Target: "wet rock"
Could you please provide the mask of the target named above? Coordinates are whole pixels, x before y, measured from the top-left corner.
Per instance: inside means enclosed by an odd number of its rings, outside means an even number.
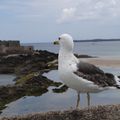
[[[62,93],[67,91],[68,89],[69,88],[65,85],[61,85],[63,86],[60,86],[60,88],[56,88],[52,89],[54,93]]]
[[[37,54],[30,54],[14,55],[4,56],[0,58],[0,73],[16,73],[17,76],[15,80],[15,85],[11,86],[0,86],[0,110],[2,110],[5,106],[5,104],[7,104],[24,96],[28,95],[32,95],[37,96],[47,92],[49,86],[53,86],[57,87],[62,84],[58,82],[53,82],[53,81],[46,78],[47,77],[45,77],[41,75],[45,72],[51,71],[49,70],[52,69],[52,66],[48,66],[48,64],[47,63],[56,59],[57,59],[57,55],[53,53],[46,51],[37,51]]]
[[[5,106],[5,104],[7,104],[20,98],[24,96],[39,96],[47,92],[48,92],[48,87],[52,86],[57,87],[58,87],[63,83],[58,82],[54,82],[54,81],[48,79],[40,74],[39,75],[26,78],[21,78],[19,81],[19,78],[17,82],[16,80],[16,85],[8,86],[0,86],[0,110],[2,110]]]
[[[78,58],[96,58],[96,56],[95,56],[83,55],[85,54],[81,55],[76,54],[74,55]]]
[[[47,64],[47,63],[56,59],[57,59],[57,54],[52,53],[47,51],[40,51],[42,50],[38,51],[38,54],[25,54],[19,55],[13,56],[15,55],[7,56],[0,57],[0,73],[10,73],[23,74],[27,74],[29,72],[33,72],[44,69],[50,68],[51,66],[49,67]]]

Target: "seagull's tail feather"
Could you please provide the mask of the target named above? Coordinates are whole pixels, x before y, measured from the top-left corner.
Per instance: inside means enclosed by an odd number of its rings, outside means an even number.
[[[120,88],[120,76],[114,76],[116,82],[116,86],[119,90]]]

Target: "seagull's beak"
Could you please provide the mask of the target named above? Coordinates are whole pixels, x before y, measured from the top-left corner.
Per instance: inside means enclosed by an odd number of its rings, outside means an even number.
[[[55,45],[59,45],[59,40],[56,40],[52,43]]]

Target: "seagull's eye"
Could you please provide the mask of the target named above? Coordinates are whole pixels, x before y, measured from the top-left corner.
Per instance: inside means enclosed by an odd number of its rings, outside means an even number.
[[[62,39],[60,38],[59,36],[58,40]]]

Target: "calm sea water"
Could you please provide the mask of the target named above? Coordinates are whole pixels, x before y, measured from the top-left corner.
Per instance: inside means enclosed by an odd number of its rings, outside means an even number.
[[[114,57],[118,56],[116,57],[120,56],[120,41],[115,42],[111,41],[112,42],[75,42],[74,51],[74,53],[81,54],[85,54],[95,56],[114,56]],[[32,44],[23,44],[26,45],[33,45],[35,49],[42,50],[46,50],[56,53],[58,53],[59,49],[59,46],[58,45],[54,45],[51,43],[36,43]]]
[[[15,75],[7,74],[8,75],[4,74],[0,74],[0,85],[10,85],[15,83],[13,80],[17,77]]]
[[[62,93],[53,93],[52,88],[54,87],[50,87],[48,92],[44,94],[41,96],[36,97],[34,96],[26,96],[10,103],[7,106],[2,112],[1,116],[9,116],[26,114],[30,113],[47,111],[52,110],[52,111],[56,110],[60,110],[69,109],[72,107],[75,107],[76,102],[76,98],[77,96],[75,91],[71,89],[68,89],[66,92]],[[75,47],[74,52],[80,54],[85,54],[94,56],[111,57],[120,57],[120,42],[100,42],[94,43],[91,42],[87,43],[75,43]],[[120,103],[120,90],[110,90],[95,94],[91,94],[91,105],[111,104],[115,104]],[[58,52],[59,46],[54,46],[53,44],[49,43],[41,43],[39,44],[28,44],[30,45],[34,45],[35,50],[36,49],[43,50],[49,50],[49,51],[57,53]],[[61,82],[61,80],[59,79],[57,70],[53,70],[48,73],[44,73],[44,77],[45,76],[52,80]],[[108,67],[106,68],[102,68],[104,71],[113,73],[117,75],[119,75],[120,73],[120,68],[112,68]],[[86,94],[81,94],[81,107],[85,107],[87,106],[86,103],[87,103]],[[10,80],[9,77],[9,76],[5,79]],[[1,81],[1,77],[0,75],[0,79]]]

